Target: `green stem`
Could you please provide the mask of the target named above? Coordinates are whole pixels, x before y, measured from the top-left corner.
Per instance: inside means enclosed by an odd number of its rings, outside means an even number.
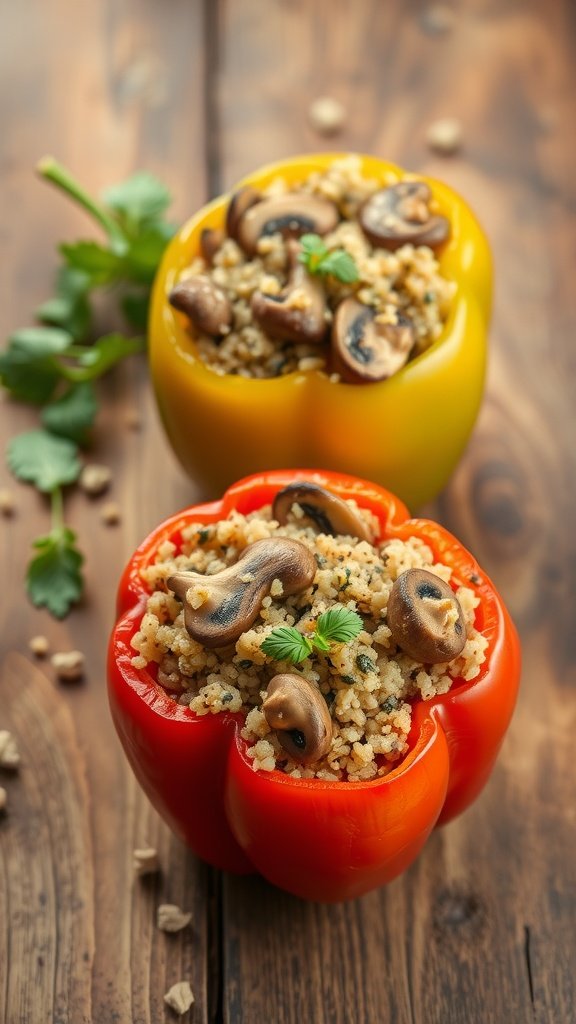
[[[73,199],[103,227],[114,247],[124,250],[126,246],[126,240],[124,234],[117,223],[101,205],[94,200],[70,174],[66,169],[50,156],[45,156],[39,162],[36,168],[41,177],[53,184]]]
[[[62,488],[58,486],[51,491],[51,533],[61,533],[64,528],[63,505],[63,495]]]

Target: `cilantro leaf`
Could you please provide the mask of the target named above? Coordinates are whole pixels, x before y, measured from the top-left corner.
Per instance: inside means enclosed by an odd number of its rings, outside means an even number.
[[[105,190],[103,196],[104,203],[117,213],[123,226],[132,233],[143,225],[160,217],[169,205],[171,200],[170,194],[166,187],[151,173],[143,171],[135,174],[128,179]]]
[[[164,223],[157,223],[139,231],[137,236],[131,243],[124,262],[125,270],[125,276],[130,280],[146,285],[151,285],[155,276],[158,266],[167,244],[173,233],[172,227]]]
[[[43,430],[34,430],[14,436],[9,443],[7,450],[7,459],[10,469],[18,479],[32,483],[42,492],[51,492],[60,485],[69,484],[76,480],[80,472],[81,466],[77,456],[77,447],[72,441],[54,436]]]
[[[124,265],[123,254],[115,252],[93,241],[80,241],[76,243],[62,243],[59,248],[68,266],[73,269],[81,271],[86,275],[92,288],[108,284],[118,280],[123,276]]]
[[[53,357],[65,351],[73,339],[68,333],[54,328],[36,327],[19,330],[10,336],[7,349],[0,353],[0,379],[3,385],[16,399],[33,404],[42,404],[51,398],[59,378],[59,368]]]
[[[129,338],[119,333],[115,332],[101,337],[78,357],[78,366],[65,368],[62,372],[70,380],[78,382],[91,380],[101,375],[127,356],[143,351],[145,347],[145,340],[140,337]]]
[[[149,309],[149,295],[146,291],[141,293],[131,293],[127,294],[122,298],[121,305],[124,316],[130,325],[138,331],[145,332],[147,329]]]
[[[91,311],[87,294],[90,284],[90,278],[83,272],[64,265],[58,273],[55,296],[44,303],[36,310],[36,317],[42,322],[60,327],[68,331],[75,341],[82,341],[88,333],[91,323]]]
[[[267,637],[261,645],[261,651],[277,660],[285,660],[294,663],[299,663],[309,656],[312,650],[312,641],[293,627],[278,627]]]
[[[316,625],[315,641],[320,638],[325,641],[336,643],[348,643],[358,635],[364,627],[363,620],[358,613],[341,605],[336,605],[319,616]]]
[[[63,395],[43,408],[41,417],[43,426],[52,433],[62,437],[68,438],[81,445],[86,443],[88,431],[93,424],[97,411],[98,405],[94,387],[89,381],[72,385]]]
[[[43,357],[62,353],[71,344],[73,339],[67,331],[55,327],[41,326],[21,329],[13,333],[9,339],[10,346],[35,357]]]
[[[324,275],[329,274],[336,278],[343,283],[353,283],[359,279],[359,273],[355,262],[352,256],[346,250],[335,250],[328,253],[322,260],[320,266],[320,272]]]
[[[318,266],[328,251],[321,237],[315,234],[305,234],[300,239],[300,244],[301,248],[298,256],[298,260],[306,265],[309,272],[314,273],[318,272]]]
[[[315,234],[306,234],[301,237],[300,242],[301,249],[298,256],[298,260],[305,265],[310,274],[330,275],[344,283],[353,283],[359,279],[359,272],[353,257],[344,249],[329,250],[321,237]]]
[[[29,564],[26,579],[27,591],[34,605],[38,607],[46,607],[56,618],[63,618],[68,612],[72,604],[77,602],[81,596],[83,584],[80,570],[83,562],[83,557],[75,546],[76,536],[70,529],[62,527],[33,542],[38,553]]]

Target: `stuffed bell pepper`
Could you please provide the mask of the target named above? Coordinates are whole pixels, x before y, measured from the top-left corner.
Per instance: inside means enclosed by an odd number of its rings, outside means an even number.
[[[259,872],[271,882],[301,897],[327,901],[350,899],[390,881],[412,863],[434,826],[465,809],[485,785],[514,709],[519,676],[519,649],[515,629],[495,588],[456,539],[432,521],[410,518],[402,503],[380,487],[343,474],[300,470],[254,475],[229,488],[222,500],[190,508],[162,524],[137,550],[120,581],[118,619],[109,649],[109,693],[114,722],[135,774],[159,812],[198,855],[213,865],[235,872]]]
[[[187,223],[167,249],[154,288],[150,329],[150,366],[157,399],[168,437],[183,466],[210,497],[219,494],[239,475],[286,466],[322,467],[354,473],[388,487],[413,509],[441,490],[461,455],[476,418],[483,391],[491,294],[491,261],[486,238],[466,203],[443,183],[408,174],[392,164],[368,156],[325,154],[298,158],[266,167],[245,179],[233,192],[212,202]]]

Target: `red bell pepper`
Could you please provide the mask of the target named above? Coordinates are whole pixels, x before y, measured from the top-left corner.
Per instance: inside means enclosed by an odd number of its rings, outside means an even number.
[[[516,631],[498,593],[471,556],[444,528],[428,520],[409,519],[406,507],[384,489],[340,473],[304,471],[259,473],[231,487],[220,501],[190,508],[161,524],[136,551],[123,574],[119,591],[119,619],[112,635],[109,652],[109,695],[115,725],[134,772],[158,811],[199,856],[218,867],[242,874],[257,870],[271,882],[299,896],[324,901],[351,899],[391,880],[412,863],[435,824],[449,820],[472,802],[487,781],[513,711],[520,674],[520,653]],[[152,561],[159,545],[168,539],[179,545],[182,528],[193,522],[210,523],[226,517],[234,509],[246,514],[270,503],[276,491],[296,480],[312,480],[344,498],[353,497],[377,516],[382,538],[418,536],[432,548],[435,558],[452,567],[454,583],[471,587],[480,599],[475,624],[488,640],[485,661],[473,682],[456,681],[448,694],[414,703],[409,753],[387,776],[364,782],[340,782],[293,778],[281,772],[255,771],[241,735],[243,714],[222,713],[200,717],[171,699],[155,679],[153,665],[142,671],[133,668],[131,642],[145,608],[147,593],[139,572]]]

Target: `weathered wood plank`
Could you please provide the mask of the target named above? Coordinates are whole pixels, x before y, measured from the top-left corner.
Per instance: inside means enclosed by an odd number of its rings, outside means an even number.
[[[424,31],[425,4],[356,4],[308,5],[229,0],[221,9],[219,120],[223,183],[227,186],[260,163],[308,150],[333,148],[370,151],[449,181],[475,206],[494,244],[497,292],[486,402],[469,448],[448,489],[430,509],[472,549],[503,592],[521,630],[525,664],[521,703],[492,781],[473,810],[434,836],[416,866],[385,890],[344,907],[309,907],[254,881],[225,880],[227,1020],[259,1021],[274,1003],[278,1024],[303,1019],[324,1022],[389,1020],[403,1024],[534,1019],[540,1022],[570,1019],[573,1013],[574,903],[576,871],[572,849],[574,782],[570,751],[574,726],[574,537],[569,525],[575,497],[575,458],[572,440],[574,363],[569,252],[574,230],[574,135],[565,129],[575,118],[573,8],[564,0],[549,5],[469,2],[458,5],[450,32],[434,35]],[[306,117],[311,98],[334,94],[348,108],[349,120],[335,141],[314,136]],[[448,160],[427,152],[425,138],[429,122],[444,115],[460,118],[464,133],[463,152]]]
[[[431,509],[472,548],[500,586],[521,628],[525,659],[522,699],[493,780],[476,807],[433,837],[419,863],[387,889],[351,904],[329,908],[299,902],[255,879],[224,879],[222,904],[212,876],[169,835],[130,776],[110,723],[104,689],[104,651],[119,570],[136,543],[158,520],[194,497],[194,486],[183,480],[160,434],[143,360],[117,372],[110,382],[92,456],[111,465],[124,519],[115,531],[101,525],[98,506],[75,494],[66,507],[87,554],[87,602],[63,625],[28,606],[20,586],[30,541],[46,528],[47,510],[33,492],[0,476],[17,493],[17,516],[0,522],[0,549],[5,581],[0,616],[3,650],[24,652],[30,635],[44,631],[55,648],[81,647],[88,659],[86,685],[55,688],[29,659],[10,654],[0,680],[0,724],[17,732],[25,756],[21,775],[5,779],[10,812],[0,823],[0,1020],[164,1022],[163,991],[177,979],[190,976],[197,999],[191,1020],[297,1022],[393,1021],[397,1024],[512,1020],[569,1021],[576,1001],[573,976],[575,899],[573,734],[574,730],[574,506],[572,253],[574,221],[574,12],[570,0],[523,4],[468,0],[458,6],[452,30],[436,37],[423,31],[424,4],[333,1],[332,5],[235,0],[205,6],[173,0],[169,9],[150,0],[84,6],[52,1],[11,7],[0,42],[5,87],[1,92],[4,273],[0,279],[1,334],[22,324],[49,292],[54,241],[93,231],[82,215],[35,182],[30,169],[42,153],[52,151],[94,190],[142,165],[160,174],[176,194],[175,219],[182,219],[221,183],[226,186],[261,162],[309,149],[367,149],[447,179],[475,205],[494,243],[498,284],[488,396],[468,452],[442,499]],[[343,134],[329,143],[314,134],[306,121],[310,98],[328,92],[345,102],[350,116]],[[448,161],[430,155],[425,148],[425,129],[433,117],[460,116],[466,137],[463,154]],[[194,910],[193,929],[173,938],[156,931],[155,906],[165,900]],[[158,847],[165,872],[143,884],[132,880],[131,849],[148,841]],[[0,423],[3,438],[34,424],[31,412],[2,401]],[[125,417],[138,411],[142,429],[131,430]],[[217,930],[222,927],[223,978]]]
[[[208,938],[207,873],[166,830],[132,778],[111,724],[105,689],[106,640],[113,621],[117,580],[127,557],[154,524],[195,497],[194,486],[182,476],[166,446],[156,413],[143,358],[113,373],[102,390],[102,409],[89,458],[110,465],[114,482],[108,497],[120,503],[123,518],[116,529],[102,525],[99,504],[76,492],[66,501],[66,514],[86,555],[86,601],[62,624],[27,603],[22,582],[32,539],[48,530],[48,508],[30,488],[16,484],[1,465],[0,484],[15,492],[16,516],[0,520],[0,549],[5,583],[0,608],[3,652],[27,652],[28,639],[39,632],[48,636],[53,650],[80,648],[86,656],[86,681],[82,686],[56,689],[28,659],[10,655],[0,686],[0,727],[14,728],[23,749],[22,778],[9,781],[9,812],[0,830],[0,1019],[13,1022],[53,1020],[58,1022],[109,1021],[144,1024],[166,1019],[163,992],[181,978],[190,978],[197,1000],[191,1019],[199,1023],[208,1019]],[[203,5],[174,0],[168,13],[150,0],[84,5],[53,1],[14,6],[5,11],[0,42],[3,83],[0,99],[3,159],[0,168],[4,270],[0,284],[1,336],[31,320],[33,308],[50,295],[54,265],[53,246],[63,238],[97,237],[97,231],[81,212],[34,178],[33,167],[43,153],[53,153],[93,192],[143,167],[158,174],[173,192],[175,222],[205,199]],[[159,902],[176,902],[195,912],[192,929],[172,937],[156,930],[155,911]],[[131,851],[148,842],[159,849],[163,872],[156,880],[134,881]],[[2,440],[37,423],[35,412],[4,400],[0,406]],[[128,424],[137,413],[140,429]]]

